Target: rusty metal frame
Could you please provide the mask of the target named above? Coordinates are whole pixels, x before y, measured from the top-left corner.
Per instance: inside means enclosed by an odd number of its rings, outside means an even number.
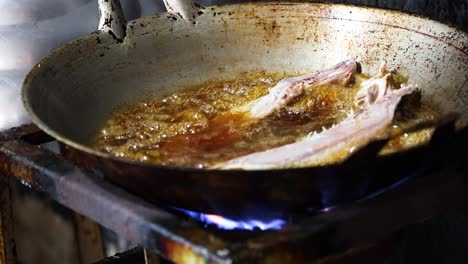
[[[16,249],[14,235],[14,230],[12,209],[12,192],[10,180],[11,178],[4,174],[0,173],[0,263],[9,264],[13,264],[17,263],[16,254]]]
[[[161,258],[148,250],[137,247],[121,253],[119,253],[114,256],[108,257],[97,262],[92,264],[157,264],[168,263],[166,262],[162,262]]]
[[[100,226],[96,223],[90,219],[75,212],[73,219],[76,239],[81,264],[88,264],[100,260],[104,258],[104,245],[101,232]]]
[[[144,256],[145,264],[161,264],[161,258],[152,252],[146,249],[144,251]]]
[[[443,161],[439,169],[427,175],[415,178],[394,189],[389,190],[383,194],[358,202],[352,206],[344,206],[336,208],[330,212],[311,216],[296,216],[293,224],[284,230],[263,232],[231,232],[205,228],[198,223],[149,203],[95,175],[85,172],[56,154],[37,145],[52,140],[33,126],[26,126],[8,131],[0,135],[0,174],[13,176],[24,184],[47,194],[61,204],[81,214],[114,231],[123,237],[135,242],[157,254],[178,263],[183,263],[188,260],[200,263],[280,263],[286,259],[295,263],[313,261],[317,259],[336,255],[351,249],[366,247],[371,243],[394,233],[407,225],[419,222],[450,209],[464,207],[466,200],[466,166],[447,166]]]
[[[144,250],[141,248],[134,248],[127,251],[120,253],[116,254],[115,256],[111,256],[109,257],[93,263],[94,264],[150,264],[145,262]]]

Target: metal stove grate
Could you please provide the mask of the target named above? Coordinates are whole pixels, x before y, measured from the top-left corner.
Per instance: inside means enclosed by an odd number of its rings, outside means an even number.
[[[403,227],[422,221],[447,210],[465,206],[465,195],[467,188],[465,177],[466,173],[461,166],[443,166],[427,175],[415,178],[394,189],[348,206],[340,206],[329,211],[311,215],[296,215],[292,224],[281,230],[259,231],[224,231],[209,226],[205,227],[199,223],[184,216],[149,203],[99,177],[87,173],[55,153],[38,145],[53,140],[33,125],[28,125],[3,132],[0,136],[0,202],[2,233],[4,249],[2,257],[9,263],[14,263],[14,251],[9,226],[11,222],[11,204],[9,200],[9,180],[15,179],[34,189],[45,193],[61,204],[95,221],[101,225],[114,231],[121,236],[168,260],[178,263],[307,263],[320,260],[320,263],[336,263],[342,258],[359,255],[376,246],[375,242],[384,240],[390,237]],[[131,256],[142,259],[142,250],[136,249],[130,252],[123,253],[122,257],[106,259],[99,263],[120,263]]]

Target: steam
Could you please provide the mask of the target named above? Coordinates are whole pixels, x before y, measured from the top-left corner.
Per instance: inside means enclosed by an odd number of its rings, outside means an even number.
[[[25,76],[34,65],[54,48],[63,44],[76,37],[95,30],[97,13],[95,1],[83,4],[84,0],[76,1],[74,6],[71,0],[65,1],[61,4],[56,0],[18,0],[14,1],[0,0],[0,126],[0,130],[6,129],[26,123],[30,121],[21,101],[21,86]],[[15,17],[3,14],[14,13]]]
[[[28,116],[22,105],[21,100],[19,95],[20,87],[25,72],[5,73],[0,74],[0,130],[15,126],[29,121]]]
[[[81,36],[96,30],[98,13],[96,0],[0,0],[0,131],[29,122],[30,120],[23,107],[20,96],[21,86],[25,76],[32,67],[55,48]],[[128,20],[144,15],[154,14],[163,10],[162,1],[154,0],[126,0],[122,2]]]

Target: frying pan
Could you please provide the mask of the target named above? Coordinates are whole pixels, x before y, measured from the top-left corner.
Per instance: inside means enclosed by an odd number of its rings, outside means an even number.
[[[338,4],[274,2],[262,3],[247,3],[207,7],[201,7],[188,0],[165,0],[168,12],[127,22],[123,18],[118,0],[99,0],[100,16],[99,30],[83,37],[54,51],[31,71],[24,82],[23,91],[24,104],[35,124],[62,143],[62,151],[68,158],[149,201],[200,212],[215,213],[233,217],[268,211],[282,212],[325,207],[358,199],[379,189],[421,172],[436,163],[441,157],[440,143],[385,157],[376,157],[380,142],[374,143],[342,164],[324,167],[253,171],[225,171],[163,166],[122,159],[98,152],[89,147],[91,140],[113,111],[123,104],[149,96],[162,97],[185,87],[213,79],[234,78],[243,72],[259,69],[275,72],[307,73],[324,69],[348,58],[355,58],[360,61],[364,72],[375,73],[382,59],[386,59],[390,69],[397,69],[409,77],[409,83],[418,84],[422,91],[422,101],[434,106],[443,115],[453,112],[461,114],[456,125],[459,130],[468,125],[468,35],[461,30],[426,18],[400,12]]]

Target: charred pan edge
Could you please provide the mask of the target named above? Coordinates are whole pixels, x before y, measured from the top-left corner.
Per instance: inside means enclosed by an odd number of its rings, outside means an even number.
[[[40,73],[40,64],[46,65],[53,62],[55,56],[66,51],[68,47],[76,45],[82,41],[97,37],[106,37],[98,32],[94,32],[59,48],[54,51],[35,66],[23,81],[22,96],[23,103],[31,118],[36,125],[45,132],[59,141],[76,149],[92,155],[114,161],[122,162],[131,165],[136,165],[149,168],[169,168],[172,170],[184,172],[201,172],[207,170],[194,168],[173,166],[172,167],[155,164],[150,164],[132,160],[119,158],[93,149],[84,145],[72,141],[48,127],[35,113],[31,105],[28,97],[29,89],[31,89],[31,83]],[[424,19],[424,22],[440,23],[440,26],[444,26],[444,35],[438,36],[436,32],[432,35],[427,32],[419,31],[413,28],[407,28],[397,25],[388,24],[377,21],[370,21],[348,20],[350,21],[379,24],[406,30],[429,37],[453,47],[463,54],[468,55],[468,34],[448,24],[431,19],[425,16],[412,14],[408,12],[381,9],[372,7],[343,4],[321,3],[288,3],[279,2],[275,3],[256,3],[234,4],[208,7],[214,10],[221,9],[225,6],[266,6],[308,6],[320,8],[341,7],[350,7],[356,9],[356,11],[363,10],[368,10],[374,12],[379,12],[382,14],[394,14],[411,18]],[[229,174],[228,170],[209,170],[214,173]],[[149,19],[161,19],[169,12],[158,16]],[[458,46],[450,42],[450,40],[459,42],[464,46]],[[331,16],[321,18],[332,19],[343,19]],[[301,170],[304,168],[288,169],[289,170]],[[108,45],[111,43],[104,43],[101,45]],[[425,24],[420,21],[420,25]]]

